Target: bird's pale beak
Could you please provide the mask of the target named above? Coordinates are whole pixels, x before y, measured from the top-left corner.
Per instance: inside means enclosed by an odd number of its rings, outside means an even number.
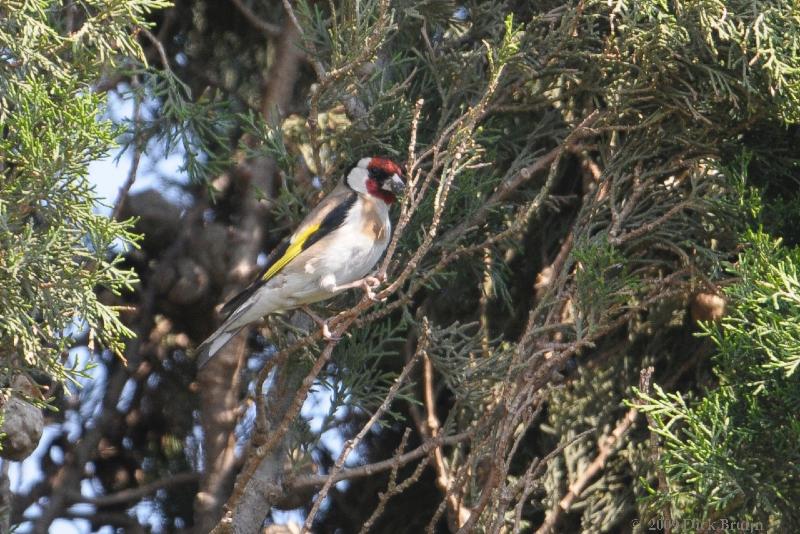
[[[405,182],[402,179],[398,174],[393,174],[390,179],[386,180],[383,185],[383,189],[391,192],[396,195],[402,195],[406,188]]]

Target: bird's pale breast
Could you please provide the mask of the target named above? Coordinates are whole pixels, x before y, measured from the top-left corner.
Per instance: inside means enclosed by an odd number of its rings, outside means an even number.
[[[363,278],[373,270],[387,247],[391,230],[388,208],[373,201],[365,201],[360,197],[342,226],[310,247],[280,273],[269,282],[271,300],[278,309],[286,309],[327,299],[335,295],[326,288],[347,284]]]

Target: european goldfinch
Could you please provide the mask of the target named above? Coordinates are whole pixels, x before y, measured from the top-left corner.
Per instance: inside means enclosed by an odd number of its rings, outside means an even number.
[[[198,367],[202,367],[242,329],[269,314],[303,307],[315,321],[322,323],[325,336],[330,337],[326,323],[306,309],[306,305],[328,299],[349,288],[362,287],[371,298],[373,289],[379,282],[377,278],[368,275],[385,251],[391,237],[390,205],[405,188],[401,169],[392,160],[376,157],[362,159],[345,175],[343,179],[305,218],[294,233],[280,244],[269,257],[266,265],[256,280],[246,289],[228,301],[221,309],[228,317],[219,328],[196,349]]]

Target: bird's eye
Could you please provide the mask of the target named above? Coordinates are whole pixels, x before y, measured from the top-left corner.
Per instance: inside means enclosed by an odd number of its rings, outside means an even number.
[[[387,172],[382,169],[378,168],[374,168],[369,170],[369,177],[379,182],[386,180],[389,176]]]

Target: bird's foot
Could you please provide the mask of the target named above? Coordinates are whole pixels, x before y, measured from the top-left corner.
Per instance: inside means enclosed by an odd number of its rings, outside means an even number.
[[[336,292],[353,288],[362,288],[369,299],[375,301],[383,301],[387,299],[378,299],[373,289],[380,285],[382,281],[380,277],[370,275],[358,280],[332,288],[331,291]]]
[[[370,300],[375,301],[379,300],[376,296],[374,289],[380,285],[381,281],[378,277],[372,276],[368,276],[362,279],[362,287],[366,295]]]
[[[303,306],[301,309],[316,323],[321,327],[322,335],[325,340],[330,341],[338,341],[342,338],[339,336],[334,336],[330,330],[327,320],[322,318],[311,310],[308,306]]]
[[[330,341],[338,341],[342,339],[341,336],[336,336],[332,334],[326,321],[322,325],[322,335],[325,340]]]

